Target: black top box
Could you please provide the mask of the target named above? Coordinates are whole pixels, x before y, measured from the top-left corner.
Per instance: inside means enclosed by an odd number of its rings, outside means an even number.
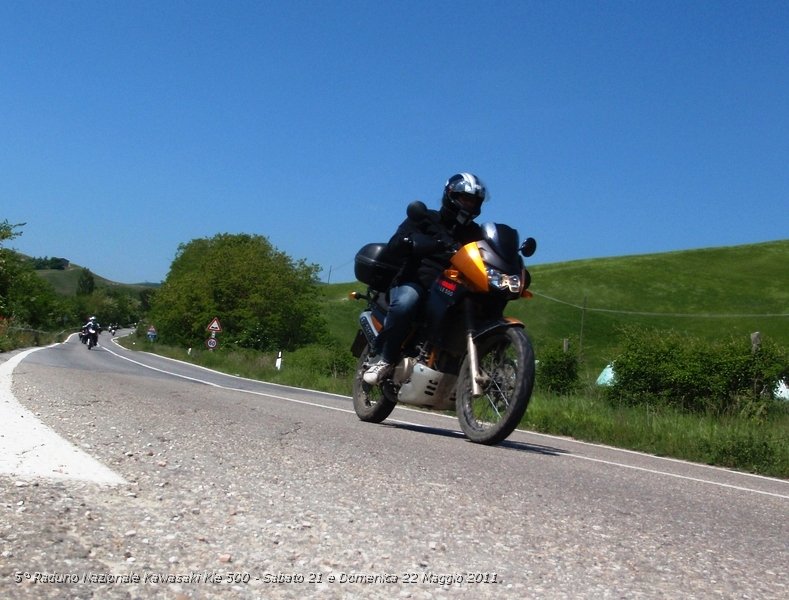
[[[362,247],[357,253],[355,257],[354,273],[358,280],[376,290],[383,291],[387,290],[400,268],[387,254],[387,243],[369,243]]]

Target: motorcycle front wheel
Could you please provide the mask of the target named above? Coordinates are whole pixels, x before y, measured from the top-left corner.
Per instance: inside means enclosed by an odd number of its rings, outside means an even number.
[[[477,341],[477,352],[482,381],[483,394],[478,397],[473,397],[468,357],[464,360],[457,383],[456,400],[456,411],[463,432],[472,442],[489,445],[494,445],[506,439],[519,424],[526,411],[532,393],[535,376],[535,360],[532,344],[525,331],[519,328],[508,328],[493,333]]]
[[[369,345],[362,353],[358,360],[353,385],[353,405],[356,413],[360,420],[367,422],[379,423],[385,420],[395,408],[396,403],[386,398],[380,386],[367,384],[363,379],[363,375],[369,365]]]

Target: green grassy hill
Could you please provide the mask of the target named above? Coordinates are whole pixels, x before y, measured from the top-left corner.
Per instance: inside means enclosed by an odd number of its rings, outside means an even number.
[[[771,339],[785,347],[789,346],[789,239],[759,244],[577,261],[531,266],[533,299],[511,303],[507,313],[524,321],[533,340],[538,359],[540,348],[560,344],[567,337],[576,349],[580,349],[588,377],[594,377],[616,356],[620,327],[630,324],[677,331],[708,339],[748,338],[751,332],[760,331],[764,338]],[[349,346],[356,331],[357,317],[364,303],[346,300],[351,290],[365,291],[363,284],[353,283],[326,285],[326,314],[333,334]]]
[[[65,270],[45,269],[36,271],[38,275],[50,283],[58,294],[72,296],[76,294],[79,279],[83,267],[72,263]],[[99,276],[93,273],[96,288],[112,288],[128,290],[137,292],[145,288],[158,287],[158,284],[149,283],[131,284],[123,284],[115,282]]]

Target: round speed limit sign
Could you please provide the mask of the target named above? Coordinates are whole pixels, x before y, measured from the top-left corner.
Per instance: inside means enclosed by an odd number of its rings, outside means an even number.
[[[210,338],[206,340],[206,345],[209,349],[213,350],[214,349],[218,346],[218,340],[215,338]]]

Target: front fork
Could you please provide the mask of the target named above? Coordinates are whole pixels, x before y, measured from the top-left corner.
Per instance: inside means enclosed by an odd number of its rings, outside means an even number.
[[[487,378],[480,370],[477,349],[473,339],[474,327],[474,322],[472,312],[472,304],[466,300],[465,305],[467,351],[472,391],[472,396],[478,397],[483,395],[483,391],[482,384],[487,382]]]

